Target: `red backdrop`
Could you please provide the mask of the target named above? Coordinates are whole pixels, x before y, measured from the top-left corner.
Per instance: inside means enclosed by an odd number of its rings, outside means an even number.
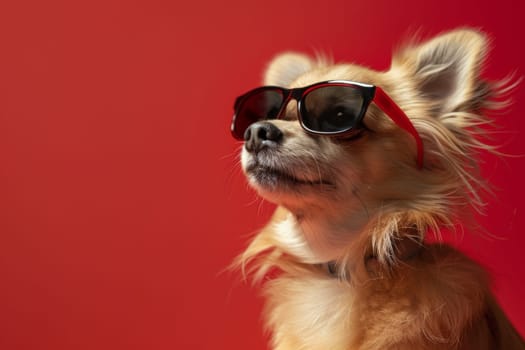
[[[272,206],[261,202],[246,186],[237,164],[239,144],[231,138],[228,131],[233,97],[258,84],[264,64],[277,52],[291,49],[309,52],[328,51],[338,60],[350,60],[379,69],[387,69],[392,48],[409,33],[419,30],[426,36],[464,25],[482,28],[492,35],[494,46],[485,75],[495,79],[514,71],[523,76],[525,70],[523,9],[510,0],[487,4],[476,1],[405,1],[402,6],[388,0],[315,2],[270,0],[258,3],[247,1],[117,1],[31,1],[19,0],[0,3],[0,349],[266,349],[259,313],[261,304],[256,291],[238,282],[237,275],[223,272],[233,258],[242,250],[250,234],[267,220]],[[488,239],[465,234],[459,246],[487,266],[493,275],[496,295],[520,331],[525,334],[524,235],[524,159],[519,157],[488,158],[482,170],[499,189],[480,222],[504,239]],[[525,94],[523,84],[514,93],[516,101],[510,113],[496,118],[507,132],[495,135],[506,153],[523,156]]]

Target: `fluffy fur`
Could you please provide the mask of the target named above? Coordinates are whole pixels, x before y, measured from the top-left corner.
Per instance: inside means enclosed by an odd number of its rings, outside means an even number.
[[[486,35],[474,30],[461,29],[444,34],[422,43],[411,43],[395,55],[389,71],[379,72],[352,64],[336,64],[295,53],[285,53],[275,58],[267,68],[264,84],[288,87],[301,87],[324,80],[341,79],[373,84],[382,87],[407,114],[422,137],[425,151],[423,170],[416,166],[416,148],[412,137],[397,126],[372,103],[364,119],[366,129],[360,137],[349,141],[306,134],[298,123],[295,102],[289,103],[282,119],[270,121],[283,132],[282,141],[255,153],[243,148],[241,156],[243,169],[250,185],[264,198],[278,205],[277,211],[269,224],[255,237],[238,262],[258,282],[271,271],[280,271],[265,282],[266,322],[272,336],[272,345],[275,350],[470,349],[525,349],[525,344],[494,301],[485,272],[475,263],[456,250],[445,245],[425,243],[425,235],[470,220],[464,213],[483,208],[479,192],[487,187],[479,176],[476,156],[480,150],[495,151],[483,138],[490,120],[485,117],[485,111],[502,107],[509,84],[484,81],[480,75],[488,45]]]

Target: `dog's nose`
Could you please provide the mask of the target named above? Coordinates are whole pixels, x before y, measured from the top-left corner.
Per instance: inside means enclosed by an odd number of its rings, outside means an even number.
[[[246,150],[250,152],[257,152],[266,147],[269,147],[277,145],[283,137],[283,133],[278,127],[273,124],[269,122],[258,122],[249,126],[246,130],[244,134],[245,146]]]

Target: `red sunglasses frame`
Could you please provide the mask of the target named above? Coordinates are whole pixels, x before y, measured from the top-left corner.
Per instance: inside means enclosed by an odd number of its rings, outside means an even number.
[[[314,90],[327,86],[338,86],[351,87],[360,91],[364,100],[360,115],[356,119],[358,124],[362,121],[370,103],[373,102],[398,126],[413,136],[417,147],[417,164],[420,169],[423,167],[423,157],[424,149],[422,139],[411,121],[401,108],[388,96],[384,90],[377,86],[373,85],[343,80],[330,80],[299,88],[288,89],[276,86],[263,86],[250,91],[238,97],[235,102],[234,107],[235,112],[231,126],[231,131],[234,138],[241,139],[238,130],[236,130],[236,121],[240,108],[247,99],[263,90],[278,90],[282,92],[283,96],[283,101],[278,114],[277,118],[281,117],[282,111],[291,99],[297,100],[298,104],[299,120],[302,127],[309,133],[319,135],[338,136],[348,132],[354,128],[335,132],[323,132],[310,129],[302,122],[302,113],[305,112],[301,102],[305,95]]]

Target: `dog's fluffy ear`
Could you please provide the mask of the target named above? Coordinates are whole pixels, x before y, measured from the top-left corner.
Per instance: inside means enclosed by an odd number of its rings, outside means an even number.
[[[264,85],[273,85],[287,87],[300,76],[312,69],[314,63],[311,58],[303,54],[289,52],[277,56],[269,64],[264,76]]]
[[[408,79],[412,79],[419,94],[432,106],[432,110],[439,114],[452,112],[460,110],[476,110],[483,102],[485,85],[480,81],[479,75],[487,51],[488,41],[485,35],[472,29],[459,29],[441,35],[418,46],[406,48],[393,58],[392,69],[400,69],[404,71]]]

